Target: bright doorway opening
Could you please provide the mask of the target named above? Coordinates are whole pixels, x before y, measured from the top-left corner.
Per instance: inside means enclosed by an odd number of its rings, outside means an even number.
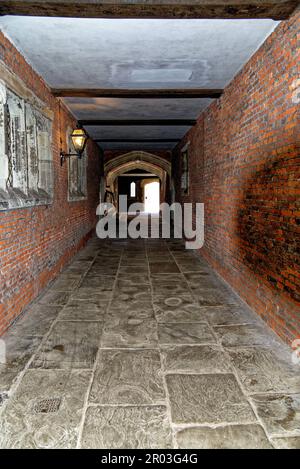
[[[160,197],[160,185],[158,181],[156,182],[150,182],[145,184],[144,189],[144,211],[147,213],[159,213]]]

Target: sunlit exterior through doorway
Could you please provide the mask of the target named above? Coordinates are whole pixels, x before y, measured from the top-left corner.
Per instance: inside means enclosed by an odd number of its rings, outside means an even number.
[[[159,186],[159,182],[150,182],[144,185],[144,211],[147,213],[159,213],[159,207],[160,201],[159,192],[160,188]]]

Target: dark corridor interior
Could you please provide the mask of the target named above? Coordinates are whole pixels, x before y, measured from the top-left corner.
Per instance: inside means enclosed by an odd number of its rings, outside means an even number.
[[[300,449],[300,201],[299,113],[300,95],[299,62],[300,0],[0,0],[0,449],[97,449],[98,463],[134,465],[145,453],[131,450],[146,450],[148,463],[200,463],[203,449]]]
[[[130,205],[136,203],[140,203],[144,205],[143,212],[145,209],[145,203],[148,197],[151,197],[151,193],[150,195],[145,194],[145,188],[149,182],[155,182],[160,183],[159,178],[155,175],[144,170],[138,169],[140,170],[131,170],[125,173],[118,177],[118,196],[127,195],[127,211],[129,211]]]

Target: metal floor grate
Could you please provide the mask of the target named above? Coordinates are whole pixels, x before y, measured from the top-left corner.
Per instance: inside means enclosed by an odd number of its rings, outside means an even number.
[[[33,409],[34,413],[53,413],[58,412],[59,409],[61,404],[61,398],[51,398],[47,399],[43,399],[35,403]]]

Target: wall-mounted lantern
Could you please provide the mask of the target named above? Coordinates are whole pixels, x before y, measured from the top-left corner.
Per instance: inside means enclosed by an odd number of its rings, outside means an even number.
[[[76,156],[80,159],[85,148],[86,143],[88,139],[88,135],[84,129],[80,127],[78,127],[72,131],[71,137],[72,143],[76,153],[66,153],[61,151],[60,154],[61,162],[61,166],[62,166],[65,160],[71,156]]]

